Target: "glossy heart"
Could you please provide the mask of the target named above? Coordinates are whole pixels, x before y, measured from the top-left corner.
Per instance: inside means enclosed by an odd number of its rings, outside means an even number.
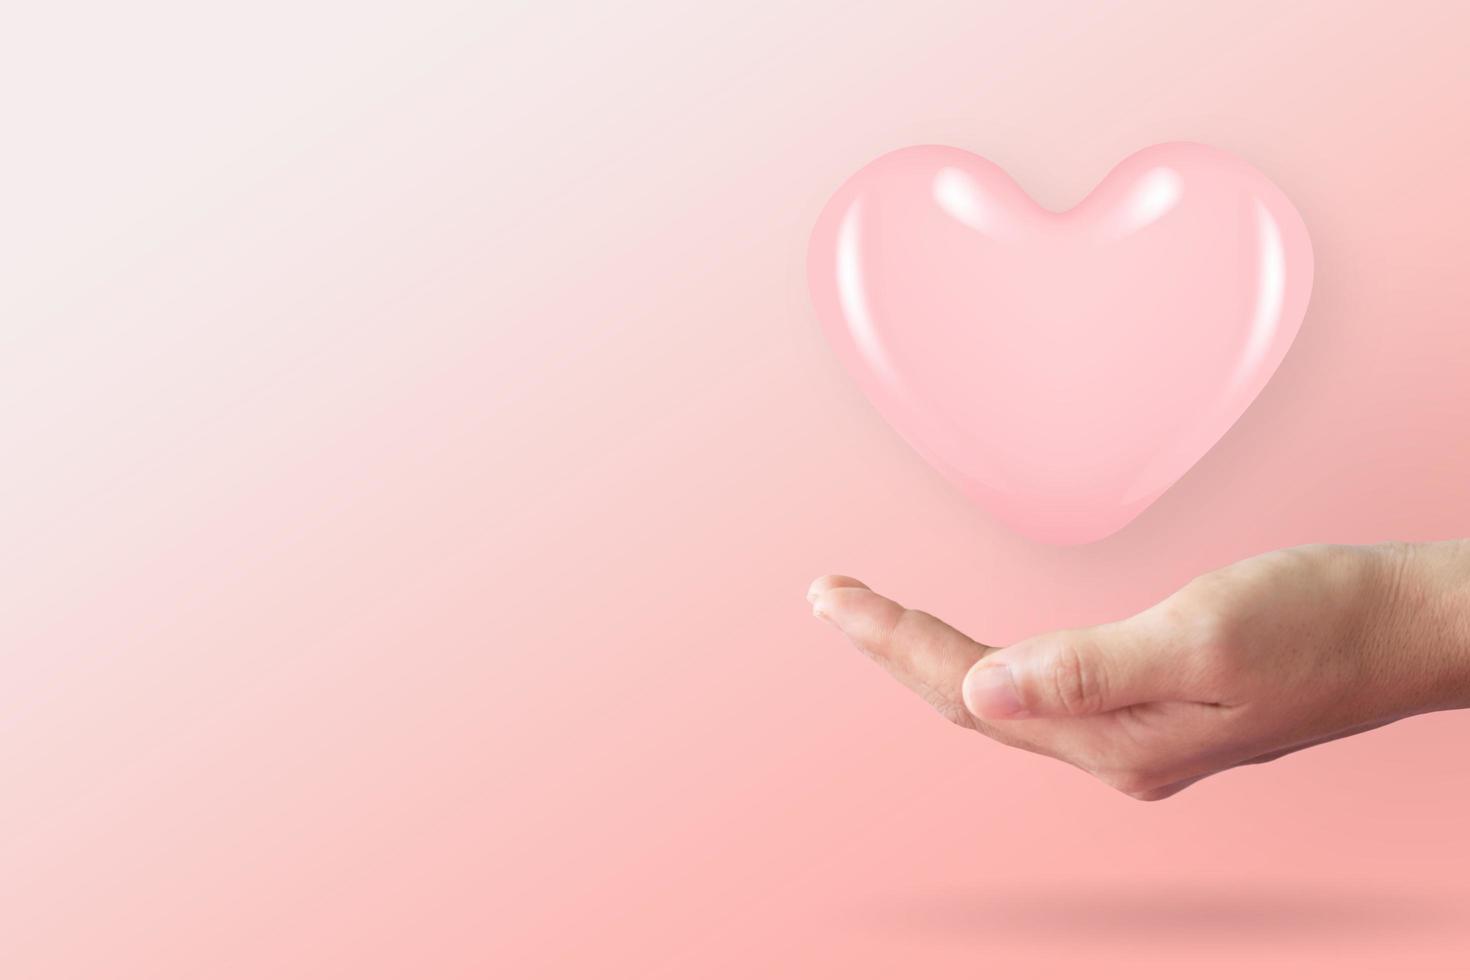
[[[1259,172],[1231,154],[1199,144],[1173,143],[1142,149],[1118,165],[1080,205],[1062,214],[1044,210],[996,165],[969,152],[942,146],[910,147],[880,157],[849,179],[828,202],[812,234],[808,260],[809,286],[825,333],[849,371],[885,417],[924,457],[1008,525],[1038,540],[1073,545],[1112,535],[1154,502],[1213,446],[1261,391],[1291,345],[1307,307],[1313,271],[1312,249],[1303,221],[1284,194]]]

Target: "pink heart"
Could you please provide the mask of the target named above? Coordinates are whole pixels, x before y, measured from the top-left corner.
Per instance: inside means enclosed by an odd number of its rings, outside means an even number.
[[[1038,540],[1073,545],[1112,535],[1154,502],[1215,444],[1263,388],[1291,345],[1307,307],[1313,271],[1312,248],[1302,219],[1283,193],[1255,169],[1230,154],[1204,145],[1176,143],[1142,149],[1118,165],[1080,205],[1060,215],[1037,206],[998,166],[950,146],[919,146],[891,152],[866,166],[838,189],[818,220],[809,247],[808,282],[822,324],[839,357],[883,415],[925,458],[1008,525]]]

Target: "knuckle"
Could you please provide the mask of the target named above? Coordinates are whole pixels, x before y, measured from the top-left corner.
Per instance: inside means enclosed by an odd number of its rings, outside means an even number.
[[[930,696],[927,700],[945,720],[959,727],[966,729],[975,729],[975,719],[963,705],[947,697],[937,696]]]
[[[885,638],[888,648],[905,652],[910,659],[921,658],[931,647],[930,639],[937,620],[928,614],[917,609],[902,609],[896,613],[888,623]]]
[[[1228,610],[1217,607],[1199,610],[1195,613],[1192,631],[1196,647],[1203,652],[1215,658],[1225,658],[1234,650],[1238,636],[1238,627],[1236,619]]]
[[[1215,606],[1196,610],[1193,614],[1186,633],[1187,654],[1200,678],[1210,690],[1229,690],[1236,686],[1242,666],[1242,640],[1239,620],[1226,608]]]
[[[1066,713],[1080,715],[1097,712],[1104,700],[1102,672],[1097,669],[1095,658],[1089,656],[1074,643],[1066,642],[1054,651],[1047,664],[1046,681],[1053,699]]]

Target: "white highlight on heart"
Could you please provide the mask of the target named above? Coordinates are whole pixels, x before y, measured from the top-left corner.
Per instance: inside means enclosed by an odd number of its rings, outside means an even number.
[[[840,305],[854,342],[866,362],[890,385],[894,379],[890,362],[875,329],[863,283],[860,243],[860,203],[854,203],[841,222],[836,252],[838,296]]]
[[[1167,167],[1156,167],[1144,174],[1118,213],[1118,221],[1110,230],[1112,237],[1124,237],[1156,222],[1170,212],[1180,201],[1182,194],[1182,183],[1178,173]]]
[[[957,169],[948,167],[940,170],[934,179],[932,188],[935,201],[947,215],[970,228],[996,238],[999,226],[993,207],[989,207],[976,186],[967,175]]]
[[[1263,205],[1256,201],[1257,225],[1260,258],[1257,302],[1245,346],[1235,372],[1237,382],[1254,374],[1272,341],[1280,318],[1286,287],[1286,263],[1281,231],[1276,221]]]

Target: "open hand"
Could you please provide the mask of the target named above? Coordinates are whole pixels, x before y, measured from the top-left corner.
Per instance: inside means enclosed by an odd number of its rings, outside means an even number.
[[[1263,554],[1202,576],[1159,604],[1119,623],[1042,635],[999,649],[980,644],[926,613],[907,609],[851,578],[830,575],[817,580],[807,595],[817,616],[831,623],[950,720],[1009,745],[1068,761],[1138,800],[1160,800],[1209,775],[1241,764],[1263,762],[1318,743],[1367,730],[1412,714],[1470,705],[1470,543],[1450,542],[1432,545],[1310,546]]]

